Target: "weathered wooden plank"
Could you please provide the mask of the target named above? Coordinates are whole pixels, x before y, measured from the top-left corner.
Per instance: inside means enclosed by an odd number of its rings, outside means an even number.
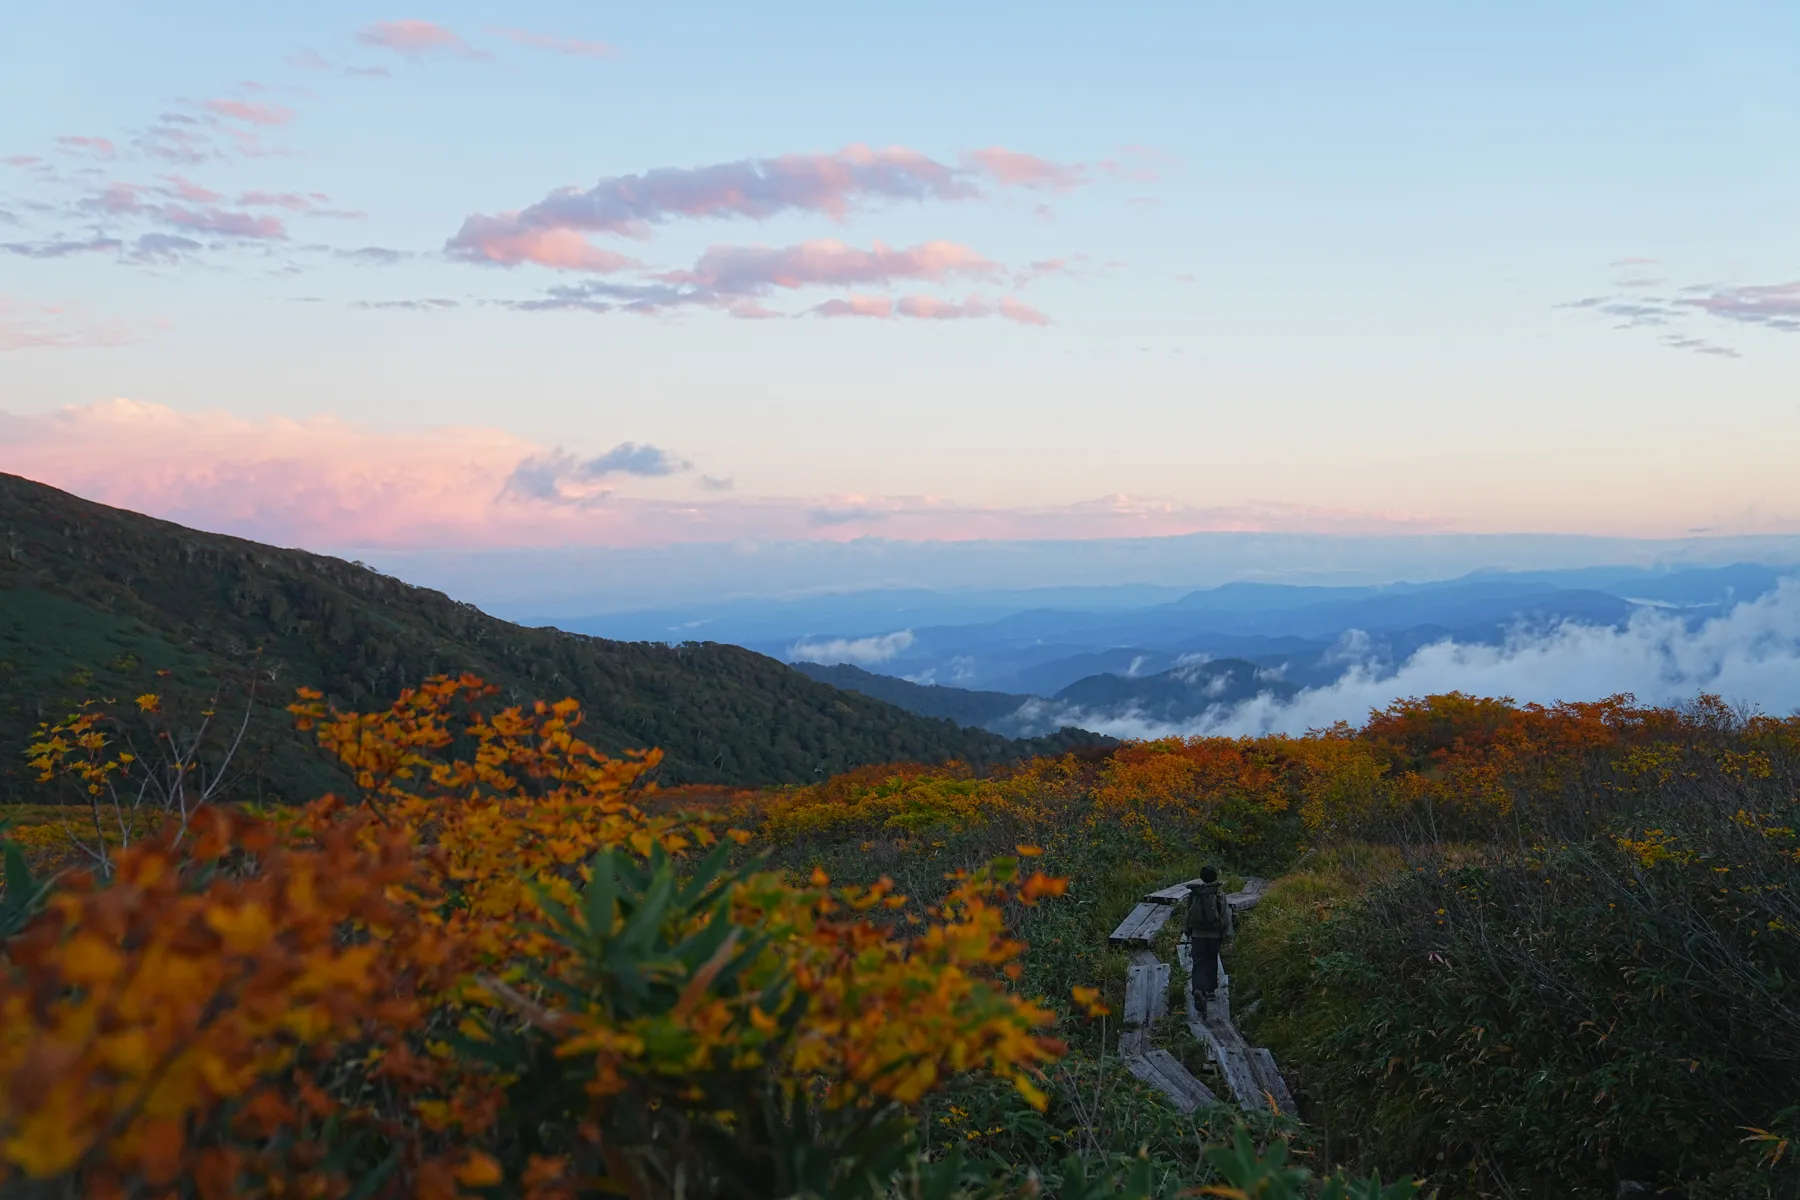
[[[1272,1052],[1265,1047],[1256,1047],[1250,1051],[1250,1066],[1259,1085],[1280,1112],[1291,1115],[1298,1112],[1294,1100],[1277,1068]]]
[[[1109,936],[1109,941],[1115,943],[1129,942],[1135,939],[1136,932],[1146,916],[1152,911],[1151,906],[1140,904],[1133,908]]]
[[[1243,890],[1227,894],[1227,900],[1234,909],[1245,910],[1256,906],[1267,887],[1268,881],[1260,878],[1247,879]],[[1145,895],[1145,902],[1164,905],[1173,905],[1185,901],[1191,888],[1199,885],[1202,881],[1196,878]]]
[[[1167,994],[1170,977],[1169,964],[1152,961],[1148,963],[1134,964],[1128,970],[1123,1020],[1127,1027],[1148,1026],[1167,1012]]]
[[[1221,966],[1218,988],[1213,1001],[1207,1004],[1203,1013],[1198,1010],[1191,990],[1192,960],[1189,946],[1184,942],[1178,946],[1178,958],[1188,975],[1189,986],[1184,989],[1189,1029],[1197,1039],[1205,1043],[1213,1060],[1218,1066],[1234,1099],[1245,1109],[1254,1109],[1266,1105],[1262,1088],[1257,1079],[1251,1063],[1250,1049],[1232,1022],[1230,1014],[1229,978]]]
[[[1229,894],[1226,899],[1235,911],[1246,911],[1257,906],[1269,886],[1269,880],[1254,877],[1246,880],[1244,888],[1238,892]]]
[[[1168,1082],[1163,1076],[1159,1064],[1152,1063],[1146,1054],[1139,1052],[1133,1052],[1123,1056],[1123,1060],[1128,1070],[1138,1079],[1168,1096],[1179,1105],[1180,1101],[1172,1091]]]
[[[1186,900],[1191,887],[1199,885],[1202,880],[1194,879],[1147,894],[1144,899],[1148,903],[1164,905],[1173,905]]]
[[[1109,943],[1120,944],[1150,941],[1169,919],[1172,910],[1165,906],[1147,903],[1139,903],[1109,936]]]
[[[1146,1052],[1140,1057],[1159,1079],[1161,1089],[1185,1114],[1199,1107],[1218,1104],[1217,1098],[1206,1085],[1192,1075],[1182,1063],[1167,1050],[1158,1048]]]

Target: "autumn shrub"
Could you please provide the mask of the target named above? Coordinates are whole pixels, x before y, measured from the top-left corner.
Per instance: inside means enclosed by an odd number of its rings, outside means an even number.
[[[885,1186],[911,1145],[908,1110],[952,1073],[990,1072],[1039,1105],[1041,1071],[1060,1051],[1045,1031],[1052,1014],[1008,986],[1022,947],[1007,934],[1003,911],[1059,892],[1063,884],[1004,859],[963,877],[912,922],[879,917],[905,903],[886,885],[835,888],[821,872],[801,884],[752,862],[729,864],[731,844],[704,814],[646,812],[635,800],[655,754],[612,760],[580,740],[575,704],[490,710],[491,690],[470,678],[433,680],[379,713],[339,713],[310,693],[293,710],[355,779],[359,795],[264,815],[207,807],[110,856],[107,871],[66,875],[46,897],[35,886],[0,963],[0,1187],[12,1194],[414,1194],[865,1194]],[[90,743],[83,778],[104,787],[133,768]],[[8,855],[7,913],[21,893]]]

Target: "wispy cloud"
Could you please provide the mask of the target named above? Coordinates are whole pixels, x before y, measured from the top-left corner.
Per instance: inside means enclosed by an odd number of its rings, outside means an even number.
[[[990,147],[967,152],[961,157],[966,171],[1003,185],[1037,189],[1069,190],[1088,183],[1088,171],[1080,164],[1061,164],[1031,154],[999,147]]]
[[[1800,280],[1777,284],[1691,288],[1702,294],[1682,297],[1678,303],[1696,308],[1710,315],[1737,322],[1759,325],[1784,332],[1800,332]]]
[[[283,240],[288,236],[281,219],[205,203],[186,203],[158,198],[200,191],[183,181],[172,187],[143,186],[116,181],[97,193],[84,199],[81,204],[87,211],[112,217],[133,216],[143,217],[180,230],[248,240]]]
[[[848,297],[830,299],[808,310],[815,315],[825,317],[853,316],[883,319],[898,318],[940,321],[997,317],[1029,325],[1046,325],[1051,322],[1046,315],[1010,296],[991,303],[976,295],[961,301],[951,301],[925,295],[907,295],[894,300],[881,296],[853,295]]]
[[[210,99],[203,102],[202,107],[208,112],[221,117],[261,126],[280,126],[291,122],[296,114],[292,109],[276,104],[268,104],[230,99]]]
[[[162,265],[175,265],[189,260],[203,249],[202,243],[194,239],[180,235],[151,232],[141,235],[134,241],[127,257],[134,262]]]
[[[352,307],[369,310],[396,310],[420,312],[442,312],[460,307],[460,301],[447,298],[423,298],[423,299],[371,300],[354,301]]]
[[[774,288],[791,289],[809,286],[862,286],[917,279],[940,280],[952,277],[996,278],[1000,273],[1000,266],[963,244],[940,240],[897,249],[876,241],[866,250],[831,239],[819,239],[783,247],[715,247],[706,251],[690,270],[667,274],[667,281],[698,285],[724,294],[756,295]]]
[[[360,248],[334,251],[337,257],[365,265],[378,266],[392,266],[404,261],[410,256],[406,252],[391,248],[376,246],[366,246]]]
[[[615,48],[603,42],[538,33],[515,28],[489,27],[487,32],[491,35],[525,46],[571,56],[598,59],[609,59],[619,57]]]
[[[788,213],[813,213],[840,220],[855,210],[879,204],[970,199],[982,194],[982,183],[1036,187],[1068,170],[1034,157],[994,148],[976,153],[983,156],[956,168],[904,147],[878,149],[853,144],[831,154],[796,154],[686,168],[660,168],[641,174],[607,177],[589,189],[562,188],[519,211],[494,215],[472,214],[444,246],[449,256],[466,261],[507,265],[534,261],[531,236],[548,232],[581,236],[601,234],[642,238],[655,226],[677,219],[767,219]],[[568,241],[558,240],[546,265],[561,266],[567,262]]]
[[[1629,290],[1622,294],[1601,294],[1566,303],[1560,307],[1590,311],[1612,319],[1618,329],[1653,327],[1669,329],[1657,339],[1665,346],[1719,358],[1741,358],[1739,350],[1719,344],[1694,331],[1693,322],[1702,317],[1784,333],[1800,333],[1800,280],[1769,284],[1739,284],[1709,283],[1687,285],[1657,293],[1646,290],[1662,286],[1664,280],[1645,277],[1616,278],[1614,286]],[[1607,264],[1613,267],[1642,267],[1654,260],[1633,258]]]
[[[883,296],[853,295],[847,297],[833,298],[823,302],[810,310],[815,315],[828,318],[845,317],[858,317],[884,319],[893,316],[893,300]]]
[[[22,257],[40,259],[53,259],[88,253],[116,252],[123,248],[123,242],[116,238],[95,236],[86,238],[70,239],[54,239],[32,242],[18,242],[0,243],[0,251]]]
[[[654,445],[624,442],[603,454],[584,460],[559,449],[546,454],[534,455],[522,460],[507,479],[502,494],[534,500],[581,504],[604,498],[611,494],[596,487],[607,479],[623,475],[649,478],[662,477],[689,470],[693,465]]]
[[[0,297],[0,352],[55,348],[68,349],[118,346],[132,340],[133,335],[126,325],[117,321],[94,323],[77,310],[59,306],[32,304],[6,297]]]
[[[737,317],[754,319],[782,316],[759,302],[774,294],[810,288],[869,287],[916,281],[941,281],[954,278],[997,279],[1006,274],[1000,266],[965,245],[940,240],[897,249],[877,242],[865,249],[827,238],[783,247],[715,247],[705,251],[690,269],[659,273],[637,282],[588,281],[549,288],[539,299],[499,302],[520,311],[634,312],[651,315],[692,308],[722,309]],[[828,299],[808,311],[824,316],[928,317],[996,315],[1025,323],[1046,323],[1044,315],[1010,297],[992,306],[976,297],[960,303],[917,297],[907,300],[904,312],[888,297],[857,295]]]
[[[412,60],[441,57],[478,61],[490,59],[492,54],[473,47],[459,35],[444,26],[417,19],[372,22],[357,32],[356,39],[360,44],[389,51]]]
[[[56,142],[58,146],[71,153],[84,153],[95,157],[111,159],[117,155],[117,148],[114,142],[107,138],[94,136],[67,135],[57,137]]]

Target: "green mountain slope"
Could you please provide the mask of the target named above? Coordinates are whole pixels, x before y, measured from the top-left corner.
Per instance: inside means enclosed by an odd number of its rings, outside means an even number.
[[[916,714],[808,679],[774,659],[720,643],[627,643],[512,625],[450,598],[342,560],[194,530],[88,501],[18,477],[0,474],[0,800],[32,795],[21,751],[33,726],[83,698],[186,689],[191,700],[215,688],[240,695],[253,671],[260,689],[250,741],[263,762],[257,786],[282,797],[305,793],[320,785],[322,767],[289,733],[283,706],[300,684],[319,687],[338,705],[383,706],[403,687],[436,673],[476,672],[519,701],[573,695],[587,708],[589,738],[609,750],[658,745],[665,751],[664,783],[711,782],[748,786],[811,780],[866,763],[895,760],[994,762],[1092,740],[1080,734],[1023,743]]]
[[[1013,714],[1031,697],[1010,693],[969,690],[955,687],[920,685],[901,678],[877,674],[849,664],[824,665],[799,661],[792,667],[811,678],[841,689],[860,693],[924,716],[949,719],[964,725],[984,726]]]

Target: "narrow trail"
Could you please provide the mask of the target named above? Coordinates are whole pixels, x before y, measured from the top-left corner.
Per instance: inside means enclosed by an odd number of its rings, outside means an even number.
[[[1157,959],[1150,944],[1185,899],[1194,879],[1146,895],[1109,936],[1109,943],[1132,948],[1119,1053],[1134,1076],[1160,1090],[1183,1112],[1219,1103],[1219,1098],[1168,1051],[1152,1044],[1157,1021],[1167,1015],[1171,965]],[[1217,1066],[1234,1100],[1245,1109],[1268,1107],[1292,1115],[1296,1106],[1269,1050],[1248,1045],[1236,1027],[1230,1012],[1230,981],[1221,964],[1218,989],[1203,1013],[1197,1010],[1191,987],[1192,959],[1185,935],[1177,946],[1187,1027],[1207,1048],[1209,1060]],[[1238,892],[1226,896],[1235,914],[1247,911],[1259,904],[1269,881],[1253,878]]]

